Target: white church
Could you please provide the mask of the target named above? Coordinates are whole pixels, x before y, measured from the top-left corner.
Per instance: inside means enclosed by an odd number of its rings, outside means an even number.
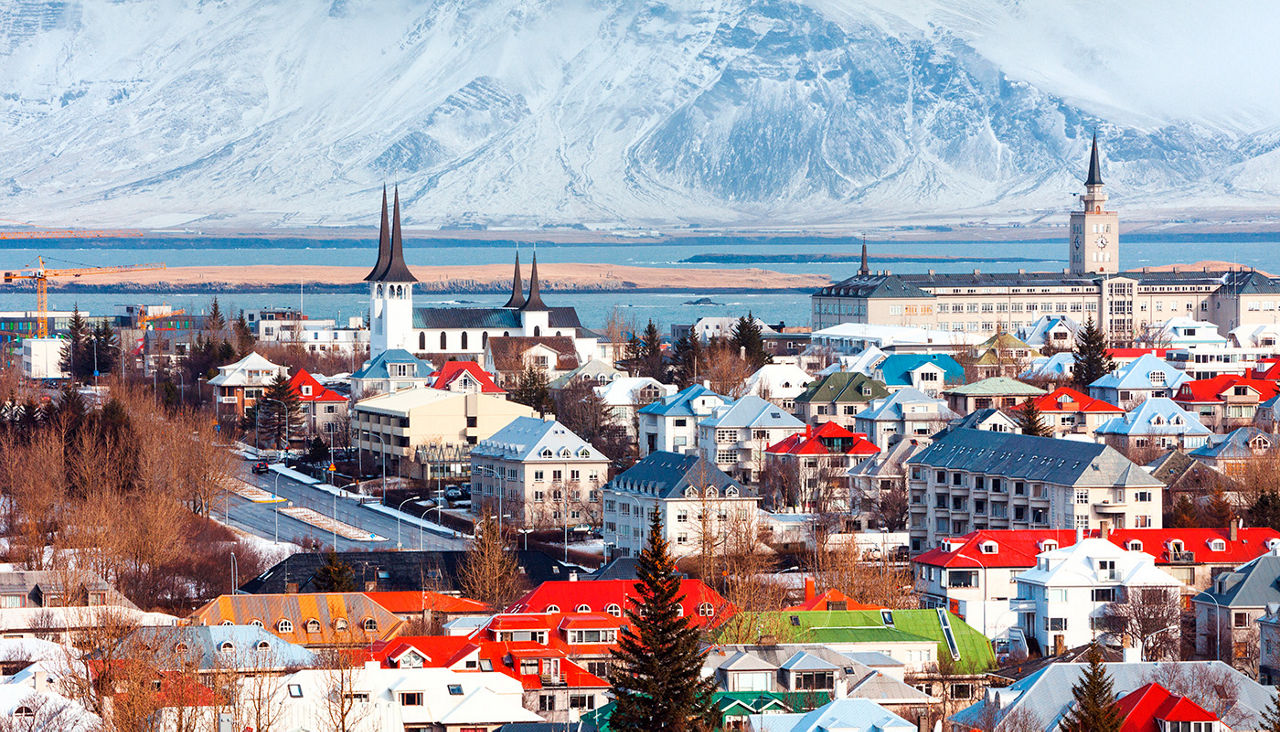
[[[438,362],[443,354],[455,359],[480,360],[491,337],[572,337],[581,362],[596,357],[597,335],[582,327],[574,307],[547,307],[541,299],[535,252],[531,269],[528,296],[524,295],[518,253],[516,257],[511,296],[506,304],[499,308],[413,307],[413,285],[418,281],[404,262],[398,190],[389,226],[386,192],[384,188],[377,263],[364,280],[370,283],[369,325],[370,329],[370,360],[389,350],[404,350],[424,359]]]

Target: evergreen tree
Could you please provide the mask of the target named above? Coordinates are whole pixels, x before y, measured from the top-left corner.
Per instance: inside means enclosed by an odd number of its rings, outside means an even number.
[[[1092,383],[1115,369],[1115,364],[1107,352],[1106,336],[1090,317],[1078,334],[1074,351],[1074,382],[1077,389],[1085,390]]]
[[[66,343],[63,347],[60,362],[60,368],[69,375],[73,381],[83,381],[92,375],[92,363],[88,353],[93,335],[90,327],[79,311],[78,305],[74,307],[67,331]]]
[[[217,296],[213,296],[209,314],[205,320],[205,329],[215,334],[221,334],[227,325],[226,318],[221,309]]]
[[[673,349],[674,375],[677,385],[683,388],[699,382],[699,377],[704,357],[704,350],[699,336],[691,332],[677,341]]]
[[[614,655],[617,662],[613,679],[616,702],[609,727],[620,732],[679,731],[713,728],[718,719],[713,701],[714,679],[700,674],[704,653],[699,651],[699,635],[690,618],[680,614],[680,580],[664,534],[659,511],[652,512],[647,546],[639,558],[636,606],[625,610],[629,623],[622,632]]]
[[[1280,732],[1280,694],[1271,694],[1271,701],[1263,711],[1260,717],[1262,724],[1258,729],[1258,732]]]
[[[253,332],[248,323],[243,309],[241,309],[232,329],[236,352],[241,357],[248,355],[253,349],[256,342],[256,337]]]
[[[1235,513],[1231,503],[1223,491],[1219,488],[1214,490],[1204,504],[1200,523],[1202,527],[1219,528],[1227,528],[1234,517]]]
[[[548,387],[549,381],[545,370],[529,364],[520,374],[514,387],[510,391],[509,400],[528,406],[541,414],[547,412],[551,407],[550,392]]]
[[[765,349],[763,339],[761,327],[754,317],[753,313],[749,312],[746,316],[740,317],[733,330],[731,341],[734,348],[743,355],[748,364],[754,369],[758,369],[764,365],[770,363],[772,359]]]
[[[330,455],[329,448],[319,436],[315,436],[309,444],[306,461],[313,464],[324,462],[327,466]]]
[[[1169,524],[1169,528],[1197,528],[1199,524],[1198,514],[1194,503],[1184,494],[1179,497],[1174,504]]]
[[[88,372],[91,378],[95,372],[103,375],[107,375],[115,371],[118,367],[121,354],[119,340],[114,330],[105,320],[93,328],[90,344],[86,354],[89,364]]]
[[[1089,666],[1072,687],[1074,702],[1063,719],[1060,728],[1064,732],[1118,732],[1122,722],[1111,679],[1102,662],[1100,652],[1095,645],[1088,655]]]
[[[1050,431],[1043,421],[1042,414],[1033,399],[1028,399],[1017,412],[1016,422],[1023,435],[1042,437],[1050,436]]]
[[[1280,495],[1271,489],[1264,489],[1259,495],[1249,510],[1249,516],[1251,525],[1259,527],[1267,527],[1280,530]]]
[[[280,374],[275,379],[262,398],[258,399],[254,405],[245,411],[242,429],[253,431],[259,447],[263,444],[284,449],[288,449],[288,442],[297,437],[301,437],[304,426],[304,416],[299,398]]]
[[[627,352],[629,365],[628,370],[635,376],[654,378],[665,383],[669,379],[662,349],[661,334],[657,326],[653,321],[649,320],[643,334],[639,336],[633,335],[628,344]]]
[[[316,591],[323,592],[350,592],[356,590],[353,569],[340,558],[334,550],[330,549],[324,556],[324,563],[317,569],[314,579]]]

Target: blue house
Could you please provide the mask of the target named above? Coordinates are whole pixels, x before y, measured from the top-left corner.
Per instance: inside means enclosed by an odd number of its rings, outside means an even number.
[[[350,376],[352,397],[367,393],[389,393],[409,388],[428,385],[434,370],[434,366],[403,349],[390,349],[380,353],[364,363],[360,369]]]
[[[964,369],[952,356],[945,354],[895,354],[887,357],[877,365],[875,375],[891,392],[912,387],[930,397],[937,396],[947,387],[965,383]]]

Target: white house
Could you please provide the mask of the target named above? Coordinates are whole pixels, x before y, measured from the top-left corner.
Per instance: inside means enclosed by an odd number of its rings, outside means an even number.
[[[753,543],[756,532],[757,498],[714,464],[697,455],[684,455],[666,452],[654,452],[614,478],[605,486],[603,500],[603,539],[607,546],[614,546],[614,556],[636,556],[645,548],[650,518],[656,510],[659,514],[665,535],[675,556],[682,556],[697,553],[705,540],[722,548],[736,539]]]
[[[880,450],[885,450],[903,439],[927,440],[932,435],[960,416],[948,407],[945,400],[927,395],[913,388],[907,387],[894,392],[887,397],[871,401],[867,408],[857,414],[854,421],[854,431],[865,434]]]
[[[1016,576],[1017,595],[1010,607],[1018,613],[1022,630],[1027,636],[1035,639],[1044,653],[1056,655],[1066,650],[1090,643],[1108,634],[1105,621],[1111,603],[1124,602],[1136,591],[1146,589],[1166,590],[1172,603],[1178,598],[1181,583],[1171,575],[1155,566],[1154,557],[1142,551],[1128,551],[1105,539],[1082,539],[1071,546],[1040,552],[1035,567]],[[1177,635],[1181,630],[1175,622],[1166,632]]]
[[[700,422],[698,428],[698,449],[707,461],[728,472],[744,483],[751,483],[759,478],[759,474],[765,467],[765,449],[786,437],[804,430],[805,424],[782,408],[755,396],[748,395],[734,402],[713,409],[711,415]]]
[[[595,392],[612,415],[616,424],[624,426],[630,436],[635,437],[637,433],[637,413],[639,409],[675,393],[676,389],[674,385],[664,384],[650,377],[621,377],[595,388]]]
[[[274,364],[254,351],[238,361],[218,368],[219,373],[208,381],[215,391],[216,397],[215,411],[218,419],[231,418],[238,419],[243,415],[245,410],[255,405],[257,401],[278,378],[288,379],[288,367]]]
[[[60,365],[63,348],[68,342],[55,336],[46,338],[26,338],[21,340],[22,356],[22,373],[26,378],[38,380],[67,378],[68,374]]]
[[[788,411],[793,411],[796,397],[803,393],[808,383],[813,380],[809,374],[797,366],[788,364],[766,364],[748,377],[744,383],[745,393],[759,397],[771,402]]]
[[[727,398],[713,392],[706,386],[696,384],[652,402],[637,410],[637,420],[639,456],[644,457],[655,451],[690,453],[697,450],[697,427],[699,420],[708,417],[713,410],[730,402]]]
[[[696,334],[699,339],[704,342],[719,339],[728,339],[733,337],[739,319],[735,317],[723,316],[708,316],[699,319],[692,325],[690,330],[691,334]],[[754,318],[755,324],[759,327],[762,334],[776,333],[776,331],[759,318]]]

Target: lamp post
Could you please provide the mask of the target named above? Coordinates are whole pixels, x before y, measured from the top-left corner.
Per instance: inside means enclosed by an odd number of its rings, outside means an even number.
[[[413,496],[401,502],[397,508],[397,547],[398,549],[402,548],[401,537],[401,517],[400,512],[404,505],[409,502],[420,498],[420,496]]]
[[[280,497],[278,493],[278,488],[279,480],[282,474],[277,471],[273,489],[273,499],[272,503],[273,507],[275,527],[274,528],[274,539],[275,543],[279,544],[278,531],[278,505],[280,501]]]
[[[230,555],[232,582],[231,594],[234,595],[238,587],[238,575],[235,552],[231,552]]]
[[[381,446],[380,452],[381,456],[382,480],[382,501],[385,505],[386,491],[386,467],[385,462],[387,445],[380,433],[368,432],[370,436],[377,438]]]
[[[489,466],[475,465],[472,469],[473,474],[475,471],[485,472],[495,477],[499,484],[499,509],[498,513],[499,529],[500,535],[502,531],[503,501],[505,494],[505,476],[499,470]]]
[[[1210,592],[1206,591],[1201,593],[1215,604],[1216,609],[1214,617],[1215,629],[1215,660],[1221,660],[1221,646],[1220,641],[1222,620],[1220,616],[1222,607],[1215,597]]]
[[[333,546],[335,553],[337,550],[337,534],[336,529],[338,520],[337,515],[337,494],[335,491],[332,495],[333,499],[333,505],[332,514],[334,523],[333,528]]]

